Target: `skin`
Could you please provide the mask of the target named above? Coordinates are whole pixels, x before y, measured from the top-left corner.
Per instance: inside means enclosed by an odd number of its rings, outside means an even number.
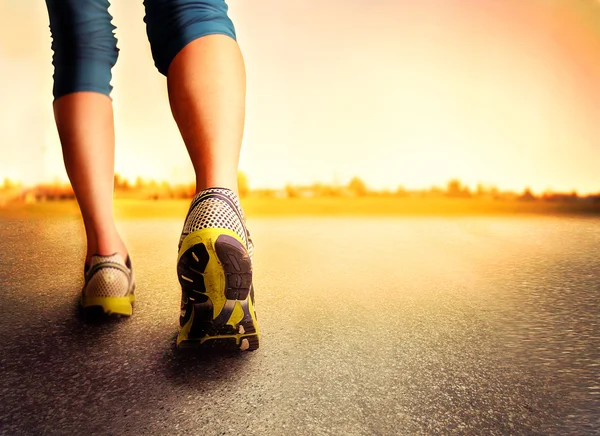
[[[92,254],[108,255],[117,252],[126,257],[127,250],[116,228],[113,216],[114,152],[115,143],[112,101],[107,95],[91,92],[78,92],[63,96],[54,102],[54,114],[62,147],[65,166],[79,205],[84,223],[87,241],[86,263],[88,263]]]
[[[238,44],[226,35],[210,35],[198,39],[185,46],[173,60],[168,70],[167,81],[171,109],[189,154],[196,173],[196,192],[215,186],[228,188],[237,193],[237,174],[245,117],[246,80],[244,63]]]
[[[238,44],[226,35],[209,35],[194,40],[180,51],[170,65],[167,76],[170,106],[196,172],[196,192],[212,187],[226,187],[237,193],[237,173],[245,116],[245,86],[246,80],[244,63]],[[80,208],[85,227],[87,242],[86,263],[94,254],[109,255],[117,252],[126,258],[128,251],[116,228],[113,213],[114,165],[115,132],[112,101],[107,95],[91,92],[76,92],[57,99],[54,103],[54,114],[62,146],[65,165]]]

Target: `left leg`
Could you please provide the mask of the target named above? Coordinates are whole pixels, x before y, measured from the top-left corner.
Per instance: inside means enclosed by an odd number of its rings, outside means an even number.
[[[85,283],[82,290],[81,303],[83,307],[101,307],[105,312],[126,315],[132,314],[133,291],[135,284],[127,250],[116,228],[113,216],[114,142],[114,126],[112,101],[110,97],[111,87],[111,70],[117,61],[118,55],[117,41],[114,36],[108,0],[46,0],[52,37],[54,76],[54,114],[62,148],[65,167],[77,199],[85,227],[87,242],[87,250],[84,269]]]

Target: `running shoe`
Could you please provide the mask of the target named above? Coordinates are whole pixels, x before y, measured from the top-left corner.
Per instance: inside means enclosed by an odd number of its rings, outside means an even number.
[[[131,316],[133,312],[135,282],[130,259],[124,260],[120,254],[116,253],[108,256],[92,255],[89,265],[85,265],[84,273],[85,281],[81,295],[81,306],[85,309],[99,309],[107,315]]]
[[[198,347],[251,351],[259,348],[259,331],[254,306],[254,292],[252,282],[252,242],[246,228],[244,215],[237,196],[232,190],[220,188],[211,188],[198,193],[192,200],[183,228],[178,250],[177,272],[182,291],[179,331],[176,343],[179,348]]]

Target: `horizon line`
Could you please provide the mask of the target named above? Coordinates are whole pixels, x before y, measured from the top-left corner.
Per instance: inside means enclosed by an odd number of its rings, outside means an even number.
[[[563,194],[576,194],[580,196],[587,196],[600,195],[600,187],[596,190],[589,191],[576,189],[556,190],[550,187],[540,190],[533,189],[529,186],[525,186],[519,189],[505,189],[493,183],[480,182],[473,184],[465,184],[458,178],[451,178],[443,185],[434,184],[412,188],[406,188],[401,182],[393,188],[373,188],[358,176],[354,176],[346,183],[316,181],[309,184],[299,184],[291,182],[278,186],[253,187],[246,182],[246,190],[250,192],[265,191],[283,191],[289,189],[302,189],[327,188],[340,189],[349,188],[357,179],[365,192],[375,193],[412,192],[416,193],[441,190],[446,191],[453,182],[456,188],[475,194],[481,190],[488,192],[522,194],[528,191],[534,195]],[[147,187],[151,185],[165,185],[170,188],[184,188],[196,185],[194,181],[177,183],[164,179],[145,178],[138,175],[133,182],[128,178],[115,173],[115,177],[126,183],[130,189],[137,189]],[[8,177],[0,178],[0,190],[15,188],[28,189],[42,187],[72,187],[70,181],[61,179],[57,177],[52,181],[45,181],[33,183],[25,183],[20,180],[15,180]],[[124,190],[115,184],[114,191]]]

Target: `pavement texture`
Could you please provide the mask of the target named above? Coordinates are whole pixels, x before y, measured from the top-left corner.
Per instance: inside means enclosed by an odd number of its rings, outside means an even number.
[[[249,219],[249,226],[255,241],[255,284],[258,317],[262,333],[260,350],[252,353],[203,355],[193,352],[179,352],[174,348],[180,296],[175,267],[181,220],[124,220],[117,223],[130,249],[137,280],[135,315],[129,320],[99,324],[84,320],[76,310],[83,272],[83,228],[75,219],[0,219],[0,435],[148,434],[251,435],[556,434],[600,434],[600,220],[591,218],[323,218]]]

